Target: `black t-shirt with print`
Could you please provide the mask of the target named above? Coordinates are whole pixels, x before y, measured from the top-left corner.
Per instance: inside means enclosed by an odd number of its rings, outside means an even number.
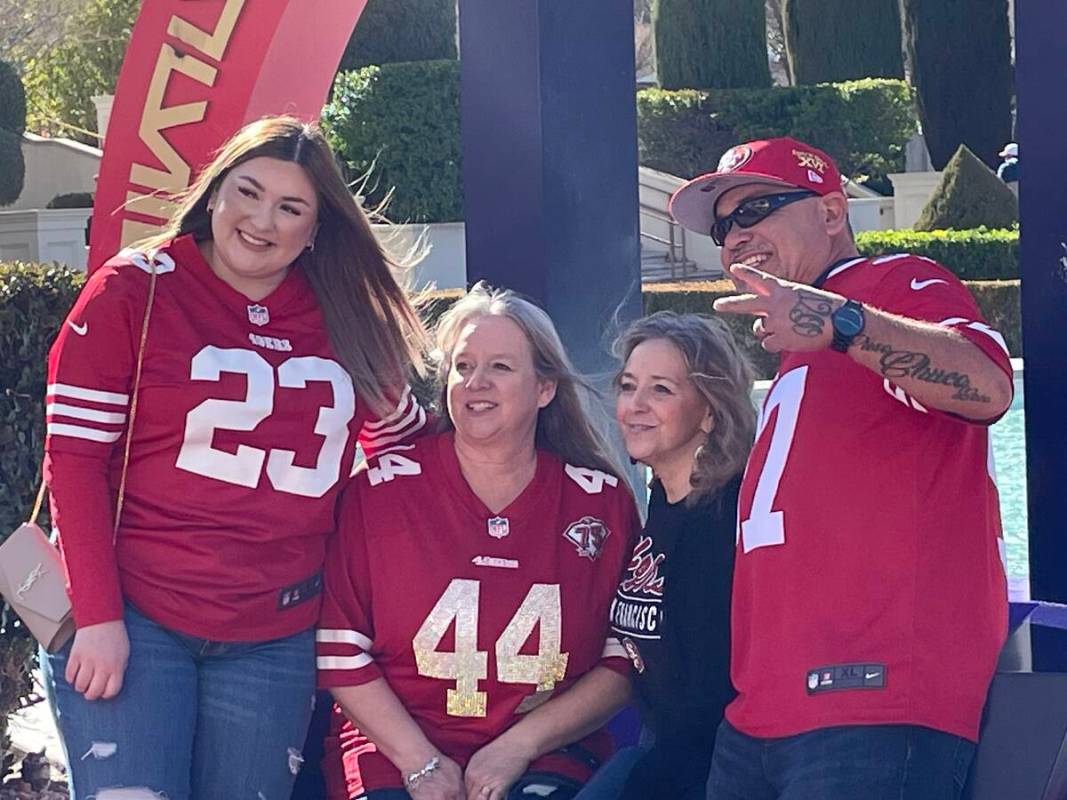
[[[652,484],[648,519],[612,604],[611,623],[635,665],[635,691],[645,724],[655,733],[656,742],[631,773],[622,798],[683,797],[688,791],[702,792],[708,773],[716,730],[734,693],[729,678],[730,602],[736,533],[736,510],[740,476],[736,476],[720,492],[691,507],[684,500],[670,504],[659,481]]]

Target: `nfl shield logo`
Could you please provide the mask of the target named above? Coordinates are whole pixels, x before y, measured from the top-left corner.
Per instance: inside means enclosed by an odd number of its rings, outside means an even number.
[[[247,307],[249,321],[254,325],[261,326],[268,324],[270,320],[267,307],[256,304],[252,304]]]
[[[487,529],[490,536],[497,539],[501,539],[509,535],[509,519],[502,517],[494,517],[487,520]]]

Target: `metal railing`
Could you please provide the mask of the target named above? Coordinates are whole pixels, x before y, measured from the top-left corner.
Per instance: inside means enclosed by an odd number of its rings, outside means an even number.
[[[640,236],[642,240],[652,242],[664,248],[663,254],[666,271],[671,279],[684,279],[688,273],[695,270],[696,265],[686,257],[686,230],[660,207],[643,202],[639,202],[639,214],[666,226],[666,238],[646,231],[642,224]],[[669,199],[670,193],[647,184],[642,187],[645,191],[653,191]]]

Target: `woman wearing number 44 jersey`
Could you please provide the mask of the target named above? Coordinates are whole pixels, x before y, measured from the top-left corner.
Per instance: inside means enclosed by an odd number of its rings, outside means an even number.
[[[68,576],[77,632],[70,646],[42,660],[69,762],[74,797],[263,798],[287,798],[298,769],[314,691],[314,622],[318,618],[326,537],[333,529],[337,494],[352,472],[357,440],[367,452],[403,439],[425,424],[425,415],[403,387],[423,336],[417,317],[389,273],[389,263],[337,170],[321,132],[292,118],[269,118],[249,124],[224,145],[186,193],[165,233],[138,250],[124,251],[91,275],[49,354],[45,473]],[[156,275],[138,394],[132,390],[152,272]],[[111,530],[128,432],[128,473],[117,535]]]
[[[582,390],[547,314],[509,292],[491,292],[479,284],[444,316],[437,334],[447,431],[373,456],[342,498],[338,535],[327,561],[326,588],[317,641],[320,686],[331,689],[339,704],[327,742],[325,769],[330,797],[381,800],[500,800],[523,797],[571,798],[611,749],[610,737],[601,727],[628,697],[628,663],[619,642],[608,632],[608,608],[638,523],[633,498],[583,411]]]

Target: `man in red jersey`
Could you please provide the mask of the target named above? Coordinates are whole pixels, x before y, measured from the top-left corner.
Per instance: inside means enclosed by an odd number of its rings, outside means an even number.
[[[781,353],[779,372],[767,395],[741,490],[732,618],[732,677],[738,693],[718,734],[709,783],[713,800],[959,798],[977,739],[980,716],[1007,624],[1003,547],[987,427],[1007,410],[1012,398],[1011,366],[1002,337],[985,323],[971,295],[951,272],[931,260],[907,254],[861,258],[853,241],[839,171],[825,152],[792,138],[781,138],[741,144],[725,153],[716,172],[691,180],[672,197],[671,212],[683,226],[715,238],[725,267],[744,294],[715,302],[716,311],[757,315],[753,330],[767,351]]]

